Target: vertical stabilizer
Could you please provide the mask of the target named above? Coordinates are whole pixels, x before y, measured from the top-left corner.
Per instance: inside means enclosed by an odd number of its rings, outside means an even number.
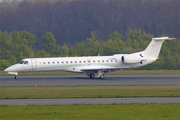
[[[145,50],[143,51],[143,55],[148,57],[149,59],[149,57],[152,58],[152,57],[158,59],[159,54],[161,49],[162,44],[164,41],[165,40],[170,40],[175,38],[161,37],[157,37],[159,38],[152,38],[152,40]]]

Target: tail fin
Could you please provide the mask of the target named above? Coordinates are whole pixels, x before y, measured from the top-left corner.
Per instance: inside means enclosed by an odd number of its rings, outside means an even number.
[[[171,40],[176,38],[161,37],[157,37],[159,38],[152,38],[152,40],[145,50],[142,52],[143,56],[146,56],[151,58],[152,57],[157,59],[159,55],[161,48],[162,44],[164,41],[165,40]]]

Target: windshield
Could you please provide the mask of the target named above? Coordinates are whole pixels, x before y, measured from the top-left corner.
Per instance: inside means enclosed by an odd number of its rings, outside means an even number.
[[[28,61],[25,61],[24,64],[28,64]]]
[[[19,64],[23,64],[24,62],[25,61],[20,61]]]

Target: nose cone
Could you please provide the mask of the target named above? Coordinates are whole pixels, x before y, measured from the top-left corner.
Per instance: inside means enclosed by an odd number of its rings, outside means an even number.
[[[4,70],[6,72],[8,72],[9,71],[9,67]]]
[[[14,71],[14,67],[12,66],[9,67],[4,70],[6,72],[10,72]]]
[[[17,72],[19,68],[18,67],[16,64],[14,65],[13,65],[9,67],[4,70],[6,72]]]

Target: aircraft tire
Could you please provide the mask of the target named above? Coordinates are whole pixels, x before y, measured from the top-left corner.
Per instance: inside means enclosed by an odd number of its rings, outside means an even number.
[[[98,78],[102,79],[106,78],[105,77],[103,74]]]
[[[15,79],[19,79],[19,77],[17,76],[14,77]]]
[[[90,74],[90,76],[89,77],[93,79],[95,78],[95,75],[94,74]]]

